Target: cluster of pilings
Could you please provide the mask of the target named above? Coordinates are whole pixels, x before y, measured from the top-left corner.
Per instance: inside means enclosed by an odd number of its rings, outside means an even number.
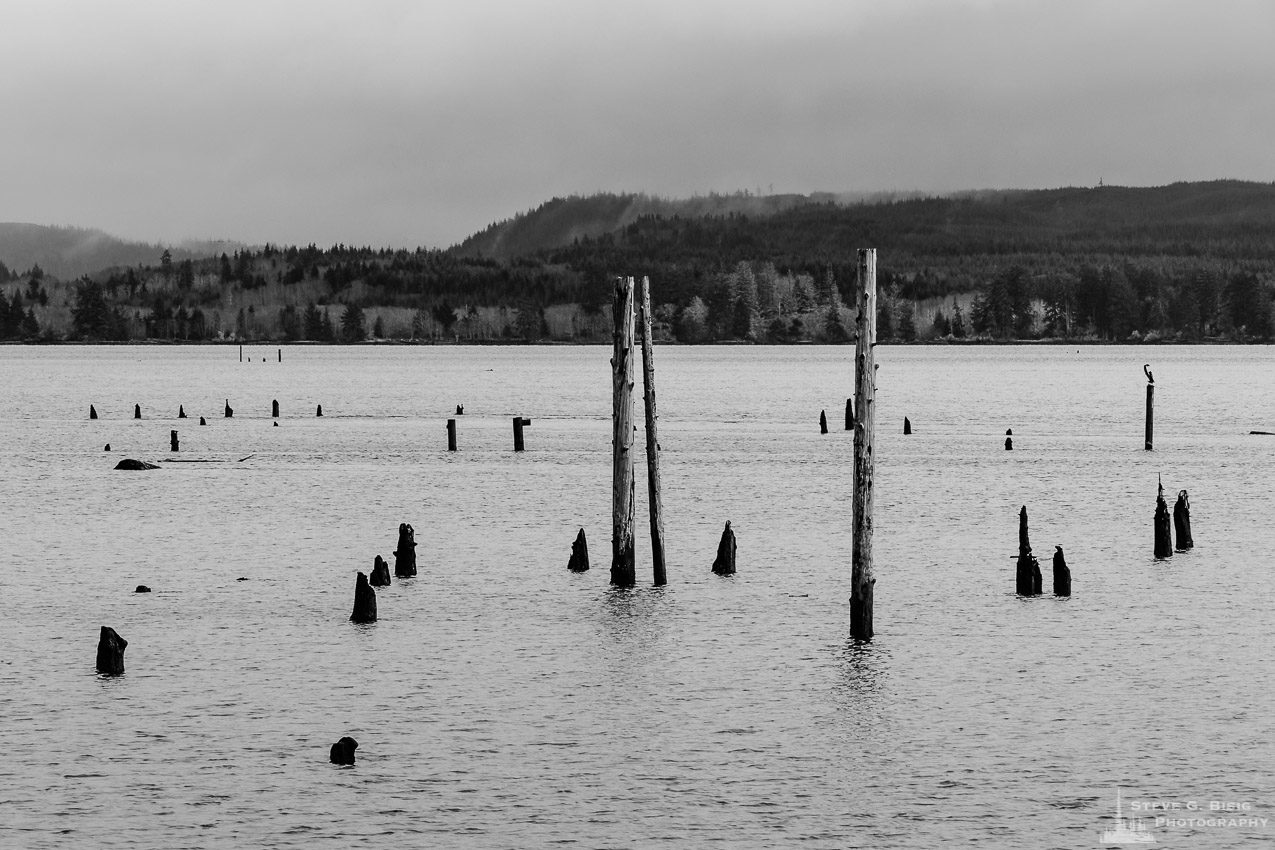
[[[1042,576],[1038,560],[1032,553],[1029,537],[1027,508],[1023,505],[1019,514],[1019,550],[1016,562],[1016,593],[1021,596],[1040,596],[1043,591]],[[1055,547],[1053,558],[1053,592],[1055,596],[1065,597],[1071,595],[1071,575],[1061,545]]]

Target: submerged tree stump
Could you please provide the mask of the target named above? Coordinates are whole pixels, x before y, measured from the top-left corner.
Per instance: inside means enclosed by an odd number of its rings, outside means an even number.
[[[97,649],[96,664],[97,671],[105,675],[121,675],[125,672],[124,663],[124,652],[129,642],[117,634],[113,628],[102,625]]]
[[[376,600],[375,592],[369,583],[366,574],[358,571],[356,581],[355,596],[353,610],[350,620],[356,623],[371,623],[377,621]]]
[[[1154,555],[1157,559],[1170,558],[1173,554],[1172,534],[1169,510],[1163,495],[1163,487],[1161,482],[1158,488],[1158,493],[1153,523],[1154,527]]]
[[[1016,591],[1018,595],[1025,596],[1039,595],[1041,591],[1041,576],[1037,559],[1033,556],[1029,540],[1028,523],[1028,517],[1025,505],[1020,509],[1019,520],[1019,552],[1016,564]]]
[[[400,523],[398,542],[394,553],[395,559],[395,569],[394,573],[396,577],[413,577],[417,575],[416,557],[415,552],[416,544],[414,538],[414,529],[410,524]]]
[[[381,587],[391,585],[391,579],[388,564],[379,554],[375,556],[373,569],[370,577],[369,582],[373,587]]]
[[[355,764],[355,751],[359,746],[357,741],[351,737],[345,736],[331,746],[330,753],[330,759],[331,763],[339,765],[351,765]]]
[[[1062,547],[1058,545],[1053,556],[1053,591],[1056,596],[1071,596],[1071,574],[1066,562]]]
[[[731,522],[727,520],[718,546],[717,555],[712,567],[712,573],[719,575],[732,575],[736,573],[736,555],[737,547],[735,535],[731,527]]]
[[[575,572],[589,571],[590,566],[587,543],[584,529],[581,527],[572,545],[572,550],[568,565],[569,570]]]
[[[1173,516],[1176,535],[1176,551],[1185,551],[1193,548],[1193,541],[1190,524],[1190,511],[1188,494],[1186,490],[1180,490],[1173,511]]]

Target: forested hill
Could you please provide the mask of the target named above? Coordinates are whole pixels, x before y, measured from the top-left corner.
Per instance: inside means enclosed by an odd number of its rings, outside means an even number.
[[[165,246],[122,240],[99,230],[74,227],[48,226],[24,223],[0,222],[0,265],[15,272],[37,267],[43,272],[60,278],[73,277],[117,266],[156,265],[165,250]],[[178,260],[216,256],[223,252],[238,250],[243,245],[224,241],[198,241],[170,247],[170,256]]]

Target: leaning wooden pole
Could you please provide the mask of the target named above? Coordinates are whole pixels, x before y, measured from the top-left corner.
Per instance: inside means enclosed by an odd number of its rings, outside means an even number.
[[[613,438],[613,523],[611,583],[622,588],[635,585],[634,516],[633,407],[632,403],[634,327],[634,281],[632,277],[616,278],[613,317]]]
[[[655,586],[664,586],[667,582],[664,548],[664,530],[662,512],[661,483],[659,467],[659,447],[657,429],[657,412],[653,356],[653,342],[649,279],[643,276],[640,285],[640,296],[636,299],[640,318],[637,327],[641,342],[644,379],[644,396],[648,487],[648,498],[652,546],[653,582]]]
[[[856,373],[854,459],[853,528],[851,618],[851,633],[853,638],[867,641],[873,637],[873,592],[875,580],[872,567],[873,495],[873,449],[875,414],[875,374],[874,351],[876,328],[876,249],[862,249],[858,252]]]

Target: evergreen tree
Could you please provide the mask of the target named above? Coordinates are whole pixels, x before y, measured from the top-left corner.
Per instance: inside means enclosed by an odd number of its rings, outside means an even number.
[[[85,276],[76,286],[75,304],[72,310],[73,336],[82,339],[110,339],[110,330],[111,318],[101,285]]]
[[[366,337],[365,315],[361,307],[354,303],[349,303],[346,307],[341,318],[341,335],[342,341],[350,343],[363,341]]]

